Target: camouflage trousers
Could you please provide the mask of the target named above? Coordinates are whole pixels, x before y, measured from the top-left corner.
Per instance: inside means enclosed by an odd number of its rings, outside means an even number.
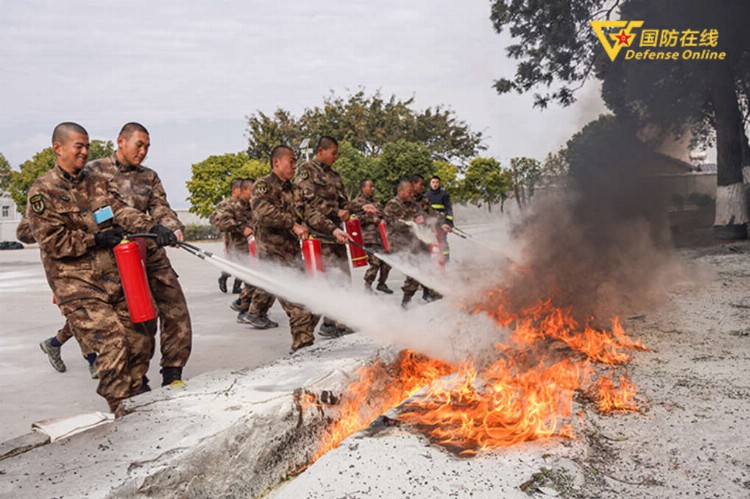
[[[60,344],[65,344],[70,338],[75,337],[71,329],[67,319],[64,325],[55,335],[57,339]],[[93,351],[83,343],[78,341],[81,352],[84,359],[89,354]]]
[[[387,281],[391,268],[391,267],[373,255],[368,253],[368,260],[369,266],[364,275],[364,281],[369,286],[374,282],[379,273],[378,283],[384,283]]]
[[[245,282],[243,285],[239,298],[240,307],[240,312],[247,312],[250,307],[255,293],[258,288],[250,285]]]
[[[410,298],[414,296],[418,290],[421,285],[417,280],[411,277],[407,276],[401,289],[402,289],[404,298]]]
[[[314,332],[319,316],[313,314],[303,306],[280,298],[278,300],[289,319],[292,338],[292,346],[296,348],[302,345],[311,343],[314,339]],[[253,294],[249,312],[254,315],[266,316],[271,307],[276,299],[276,297],[262,289],[257,288]]]
[[[160,335],[161,367],[184,367],[190,357],[192,345],[192,329],[190,316],[185,297],[179,282],[177,273],[170,266],[156,269],[148,269],[148,280],[151,291],[157,306],[160,326]]]
[[[321,253],[326,273],[331,269],[340,269],[345,275],[350,276],[350,271],[346,246],[341,244],[334,243],[332,244],[321,244]],[[323,317],[323,325],[335,327],[340,329],[349,327],[344,324],[336,321],[328,317]]]
[[[149,367],[150,355],[153,350],[153,336],[141,326],[134,328],[130,320],[128,309],[123,295],[109,302],[96,299],[84,299],[66,303],[65,308],[69,311],[66,317],[70,328],[79,342],[97,353],[96,367],[99,378],[97,393],[106,399],[111,411],[116,410],[121,401],[138,393]]]

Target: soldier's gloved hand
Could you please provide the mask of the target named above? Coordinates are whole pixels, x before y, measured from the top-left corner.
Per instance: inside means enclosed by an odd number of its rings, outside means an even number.
[[[156,241],[158,246],[163,247],[163,246],[176,245],[178,241],[176,236],[173,231],[166,227],[162,225],[156,224],[149,232],[157,236]]]
[[[125,233],[122,228],[117,227],[115,228],[109,229],[98,232],[95,236],[95,243],[96,247],[107,249],[113,248],[121,242]]]

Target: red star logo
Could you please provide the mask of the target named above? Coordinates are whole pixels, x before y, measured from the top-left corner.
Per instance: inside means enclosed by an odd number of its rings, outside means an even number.
[[[629,46],[631,42],[630,38],[634,37],[634,35],[630,35],[626,33],[624,29],[619,33],[613,37],[618,40],[617,41],[617,45],[622,45]]]

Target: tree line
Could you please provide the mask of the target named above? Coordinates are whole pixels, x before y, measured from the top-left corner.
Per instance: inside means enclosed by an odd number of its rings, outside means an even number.
[[[306,109],[298,117],[282,107],[270,114],[258,111],[247,117],[248,147],[246,151],[209,157],[192,166],[192,177],[187,183],[191,211],[202,216],[208,216],[220,200],[229,195],[229,183],[232,177],[259,177],[270,173],[269,155],[274,146],[284,143],[295,149],[301,161],[314,154],[313,147],[318,136],[331,135],[339,140],[339,158],[335,165],[352,197],[357,196],[361,179],[372,179],[376,187],[376,197],[384,201],[393,197],[398,180],[417,173],[427,178],[437,174],[454,202],[490,207],[499,204],[503,211],[505,201],[515,196],[520,205],[526,202],[545,173],[553,173],[553,168],[533,158],[513,158],[507,166],[493,158],[480,156],[485,149],[482,132],[475,132],[450,109],[441,105],[421,110],[414,109],[414,98],[400,99],[392,95],[386,98],[379,91],[369,95],[360,90],[343,97],[332,94],[324,98],[321,105]]]

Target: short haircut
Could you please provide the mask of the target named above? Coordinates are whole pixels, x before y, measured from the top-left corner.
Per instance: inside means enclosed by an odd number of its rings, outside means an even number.
[[[245,190],[246,189],[250,187],[255,181],[255,179],[251,178],[244,178],[246,179],[242,179],[241,185],[241,189]]]
[[[360,190],[365,186],[367,182],[373,182],[372,179],[368,178],[364,178],[366,179],[361,180],[359,186]]]
[[[72,122],[64,122],[59,124],[54,128],[52,136],[52,141],[53,145],[55,142],[64,143],[70,133],[75,133],[88,136],[88,132],[81,126],[76,123]]]
[[[402,178],[398,183],[396,189],[397,192],[401,190],[402,188],[408,184],[409,187],[411,187],[411,183],[412,183],[411,179],[407,178]]]
[[[294,157],[294,152],[289,146],[281,144],[283,145],[278,145],[274,147],[272,151],[270,157],[271,164],[272,168],[274,159],[279,159],[283,157],[287,154],[292,154]]]
[[[244,179],[237,177],[236,177],[231,180],[230,186],[231,190],[242,188],[241,187],[243,180]]]
[[[316,150],[322,149],[327,150],[333,147],[338,147],[338,143],[336,139],[327,135],[325,135],[320,137],[317,143]]]
[[[137,132],[141,132],[149,135],[148,130],[142,125],[136,122],[129,122],[124,125],[119,132],[119,136],[125,137],[129,137],[132,133]]]
[[[439,176],[435,175],[433,175],[430,180],[436,179],[437,180],[440,182],[441,182],[441,180]]]
[[[424,181],[424,177],[420,174],[416,173],[418,174],[414,174],[408,179],[413,183],[417,183],[421,180],[422,181]]]

